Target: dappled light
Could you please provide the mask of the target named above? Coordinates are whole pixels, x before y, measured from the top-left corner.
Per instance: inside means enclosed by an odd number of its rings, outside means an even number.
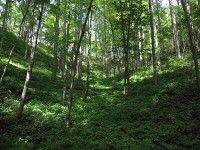
[[[12,1],[6,0],[0,2],[0,73],[1,77],[0,88],[0,150],[55,150],[170,150],[200,150],[200,86],[199,71],[200,19],[199,15],[200,3],[194,0],[188,1],[182,0],[178,1],[170,0],[165,1],[153,0],[144,1],[140,0],[111,0],[107,1],[103,0],[75,1],[59,0],[52,2],[48,0],[36,1]]]

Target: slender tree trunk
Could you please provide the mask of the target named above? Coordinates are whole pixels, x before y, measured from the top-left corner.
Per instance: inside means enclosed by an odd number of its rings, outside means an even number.
[[[138,72],[138,53],[137,46],[138,45],[134,44],[134,51],[133,49],[134,53],[134,68],[135,70],[134,71],[137,76]],[[135,38],[137,38],[136,36]]]
[[[7,64],[5,65],[3,73],[0,80],[0,86],[3,81],[3,79],[7,69],[7,67],[9,64],[13,51],[15,47],[15,45],[14,45],[10,52]]]
[[[35,55],[36,50],[37,46],[37,43],[39,31],[41,26],[42,18],[44,7],[44,1],[41,5],[40,11],[38,19],[38,22],[36,34],[34,38],[34,40],[32,50],[30,57],[29,65],[28,68],[25,81],[24,86],[21,97],[17,113],[17,118],[20,118],[22,114],[24,108],[25,100],[28,88],[29,83],[31,78],[32,73],[32,69],[34,65]]]
[[[19,28],[18,35],[18,39],[21,35],[21,32],[23,23],[25,22],[26,18],[29,13],[28,14],[29,10],[29,9],[31,5],[31,0],[28,0],[27,3],[27,7],[25,13],[22,12],[23,17],[22,18]]]
[[[89,86],[90,71],[90,66],[91,52],[90,53],[91,49],[91,41],[92,27],[92,10],[91,10],[89,22],[89,46],[88,53],[87,68],[87,73],[86,84],[86,88],[84,94],[83,100],[85,101],[87,99]]]
[[[152,58],[153,70],[154,80],[154,84],[157,85],[157,78],[156,63],[155,48],[155,44],[154,33],[154,28],[153,19],[154,21],[153,16],[153,11],[152,2],[151,0],[147,0],[149,1],[149,6],[150,20],[151,34],[151,39],[152,53]]]
[[[7,25],[6,24],[7,17],[9,4],[9,0],[6,0],[5,13],[4,11],[3,21],[2,28],[1,37],[0,50],[1,50],[3,45],[4,31]]]
[[[52,75],[52,81],[56,81],[56,77],[58,69],[58,48],[59,32],[59,25],[60,9],[60,0],[57,0],[57,8],[56,15],[55,30],[54,45],[54,50],[53,54],[54,56]]]
[[[133,56],[134,60],[133,62],[134,66],[134,72],[137,76],[138,72],[138,49],[139,45],[138,47],[139,38],[137,32],[138,29],[139,31],[138,26],[138,22],[136,22],[138,21],[134,22],[133,29],[134,27],[133,38],[134,43],[133,46],[133,54],[134,58]]]
[[[138,42],[140,42],[138,44],[139,48],[138,46],[139,54],[139,59],[140,65],[142,62],[142,58],[143,60],[142,55],[142,51],[143,51],[142,47],[143,49],[142,44],[143,44],[141,38],[142,40],[142,27],[140,24],[138,31],[138,38],[139,38]]]
[[[81,45],[82,40],[85,32],[86,25],[91,9],[92,5],[94,0],[90,0],[90,4],[89,5],[87,14],[83,25],[81,34],[80,35],[76,50],[75,55],[75,57],[73,65],[71,71],[71,81],[69,93],[68,104],[68,109],[66,118],[67,122],[67,127],[71,126],[70,125],[71,119],[72,101],[72,97],[73,97],[74,86],[75,72],[77,64],[77,61],[79,53],[79,49]]]
[[[121,24],[122,28],[121,27],[122,32],[123,40],[124,56],[125,54],[124,59],[125,64],[124,79],[124,93],[125,95],[127,91],[128,77],[128,48],[127,46],[129,45],[127,45],[129,41],[129,35],[127,35],[127,40],[126,38],[125,31],[124,20],[124,16],[123,12],[124,12],[122,4],[122,1],[120,0],[121,16],[122,20]],[[129,31],[130,25],[129,25],[128,29],[127,33],[128,32],[127,34],[129,34]],[[130,15],[129,17],[129,22],[130,24]]]
[[[62,0],[62,5],[64,5],[63,14],[63,40],[61,54],[61,67],[62,75],[62,79],[64,79],[64,70],[66,59],[65,60],[66,50],[66,37],[67,33],[66,29],[67,21],[67,11],[66,13],[67,8],[67,4],[66,0]]]
[[[189,40],[190,44],[190,48],[191,50],[194,63],[195,66],[196,76],[197,85],[199,92],[200,93],[200,84],[199,73],[199,69],[197,55],[197,49],[195,45],[194,38],[193,39],[194,35],[194,33],[193,32],[191,19],[190,14],[188,0],[181,0],[181,2],[185,15],[187,24],[188,32]],[[200,95],[199,93],[199,97]]]
[[[119,65],[117,62],[117,56],[116,58],[117,54],[117,53],[116,49],[117,51],[116,41],[115,34],[112,21],[110,20],[109,20],[111,28],[112,35],[113,45],[113,52],[114,66],[114,78],[116,75],[116,71],[117,65]]]
[[[161,22],[160,13],[159,6],[160,8],[158,1],[159,0],[156,0],[156,6],[158,21],[158,34],[159,32],[158,39],[158,63],[160,67],[160,69],[162,69],[162,65],[161,58],[162,50],[164,50],[163,34],[163,31],[161,27]]]
[[[34,33],[34,25],[36,25],[32,22],[30,17],[29,16],[30,21],[29,19],[30,23],[30,39],[31,47],[33,47]],[[36,3],[34,3],[31,16],[32,17],[34,18],[35,16]],[[38,32],[38,34],[39,34],[39,33]]]
[[[109,72],[108,59],[107,44],[107,31],[106,27],[107,29],[106,15],[107,11],[106,13],[106,3],[104,3],[104,10],[103,14],[104,12],[103,17],[104,15],[103,24],[104,29],[103,36],[103,41],[102,39],[103,47],[103,62],[104,60],[105,62],[105,70],[106,78],[110,77],[109,76]],[[104,62],[103,63],[104,66]]]
[[[79,52],[80,50],[79,54],[78,63],[78,87],[82,86],[81,85],[82,71],[82,56],[83,46],[80,46]],[[79,0],[79,12],[80,10],[79,17],[79,37],[82,31],[80,30],[82,30],[82,26],[83,12],[83,0]]]
[[[78,33],[79,31],[78,30],[77,23],[78,25],[77,21],[78,19],[77,18],[77,14],[75,13],[73,14],[74,18],[73,16],[74,20],[73,19],[74,24],[74,28],[73,31],[74,29],[73,39],[74,43],[73,44],[72,52],[70,64],[72,64],[69,66],[72,66],[73,65],[74,57],[75,50],[77,46],[77,42],[79,37],[74,33]],[[75,11],[76,9],[77,5],[76,7],[75,5]]]
[[[200,0],[198,0],[198,5],[199,11],[200,13]]]
[[[63,38],[67,40],[66,41],[63,46],[65,47],[63,47],[64,51],[64,64],[63,79],[64,84],[63,89],[63,94],[62,98],[63,104],[66,100],[66,96],[67,84],[66,78],[67,80],[67,68],[68,56],[69,40],[69,31],[70,27],[71,15],[70,5],[70,1],[68,1],[68,12],[69,10],[68,15],[67,29],[66,38]],[[64,16],[63,19],[65,18]]]
[[[30,30],[29,32],[30,29],[27,30],[26,42],[24,43],[26,43],[25,50],[24,58],[25,58],[26,60],[27,56],[29,45],[28,46],[29,40],[29,34]]]
[[[127,57],[127,52],[126,41],[125,32],[124,21],[124,17],[123,13],[122,4],[121,0],[120,0],[121,14],[122,20],[121,24],[122,28],[123,44],[124,51],[125,57],[125,65],[124,80],[124,94],[126,94],[127,90],[127,71],[128,67],[127,60],[126,61]]]
[[[129,9],[130,13],[128,17],[128,24],[127,35],[127,39],[126,43],[127,41],[126,45],[127,49],[126,51],[125,58],[126,64],[125,62],[126,66],[125,64],[126,70],[126,79],[127,77],[126,81],[127,79],[127,84],[129,84],[130,80],[129,79],[130,75],[129,68],[129,58],[128,60],[129,54],[128,56],[129,52],[129,46],[130,42],[129,44],[130,34],[131,21],[132,11],[132,0],[130,0],[130,11]],[[125,91],[124,93],[126,93]]]
[[[9,0],[6,0],[5,12],[3,13],[5,13],[3,17],[2,31],[4,31],[7,25],[6,24],[7,17],[9,4]]]
[[[180,48],[179,44],[178,33],[176,23],[176,19],[174,7],[172,3],[172,0],[169,0],[170,13],[171,17],[172,27],[173,34],[174,48],[177,54],[178,58],[181,58]]]

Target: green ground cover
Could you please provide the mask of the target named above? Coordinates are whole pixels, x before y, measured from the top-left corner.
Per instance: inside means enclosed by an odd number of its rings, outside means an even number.
[[[8,67],[3,83],[0,87],[0,149],[4,150],[15,149],[24,150],[31,149],[44,149],[91,150],[89,149],[102,150],[106,149],[115,150],[127,149],[134,150],[187,150],[189,149],[196,150],[200,149],[200,102],[198,98],[198,93],[195,84],[194,70],[192,69],[190,59],[186,59],[180,60],[172,59],[168,61],[158,75],[158,86],[153,85],[153,79],[149,70],[140,70],[137,76],[135,75],[131,76],[131,82],[126,96],[123,95],[123,75],[107,79],[101,76],[101,72],[96,69],[95,62],[93,62],[88,101],[82,101],[84,89],[84,82],[82,88],[75,88],[74,100],[72,114],[72,124],[70,128],[66,128],[66,123],[65,121],[67,109],[67,103],[63,104],[61,100],[63,82],[59,75],[56,83],[50,81],[51,73],[51,64],[52,56],[47,54],[48,50],[41,46],[39,48],[36,55],[36,60],[26,102],[25,111],[21,120],[16,120],[16,112],[18,103],[21,93],[26,72],[27,60],[23,58],[22,43],[21,46],[17,47],[12,57],[11,63]],[[0,63],[0,74],[2,72],[8,56],[9,51],[12,47],[5,44],[5,51],[0,54],[1,58]]]

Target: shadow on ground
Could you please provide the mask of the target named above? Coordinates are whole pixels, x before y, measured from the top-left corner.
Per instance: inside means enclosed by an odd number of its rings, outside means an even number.
[[[162,74],[158,76],[159,84],[154,87],[152,78],[145,79],[137,82],[131,82],[126,96],[122,95],[123,86],[118,82],[112,82],[112,79],[95,79],[91,80],[91,85],[87,102],[81,100],[83,90],[75,90],[75,94],[72,115],[72,124],[70,129],[67,129],[65,124],[66,106],[60,102],[61,87],[62,81],[57,84],[49,83],[48,86],[53,86],[48,88],[44,86],[45,78],[45,74],[42,79],[35,78],[32,85],[32,90],[26,107],[26,111],[22,119],[18,121],[15,118],[15,113],[18,102],[11,96],[1,102],[0,109],[0,127],[1,131],[0,140],[0,149],[75,149],[103,149],[122,149],[145,150],[168,149],[173,150],[182,149],[198,149],[200,146],[200,130],[199,126],[200,115],[199,111],[200,107],[197,90],[195,87],[193,73],[191,70],[182,70],[178,69],[173,72]],[[44,83],[38,88],[40,82]]]

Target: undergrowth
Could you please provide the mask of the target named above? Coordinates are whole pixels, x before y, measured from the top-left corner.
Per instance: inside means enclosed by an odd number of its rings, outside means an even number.
[[[142,70],[136,75],[131,76],[131,81],[129,86],[127,95],[123,96],[123,76],[105,78],[100,75],[97,70],[92,72],[90,82],[89,95],[87,101],[83,101],[84,86],[80,88],[76,88],[73,100],[72,123],[70,128],[66,128],[66,121],[67,103],[61,102],[62,89],[63,83],[59,74],[57,82],[50,82],[51,72],[51,63],[52,56],[46,53],[46,49],[42,47],[38,49],[36,62],[26,101],[25,110],[23,116],[20,120],[16,120],[16,112],[26,72],[27,60],[20,56],[17,51],[13,54],[12,63],[8,67],[3,83],[0,88],[0,149],[4,150],[11,149],[65,149],[69,150],[98,149],[114,149],[119,150],[123,149],[138,150],[160,150],[164,149],[175,150],[189,150],[187,149],[198,150],[200,147],[200,105],[198,97],[198,92],[195,85],[194,71],[192,67],[189,59],[181,60],[173,59],[166,63],[158,75],[158,86],[153,85],[153,79],[149,70]],[[0,61],[0,73],[2,73],[5,62]],[[5,61],[7,57],[6,53],[1,55],[3,59]]]

